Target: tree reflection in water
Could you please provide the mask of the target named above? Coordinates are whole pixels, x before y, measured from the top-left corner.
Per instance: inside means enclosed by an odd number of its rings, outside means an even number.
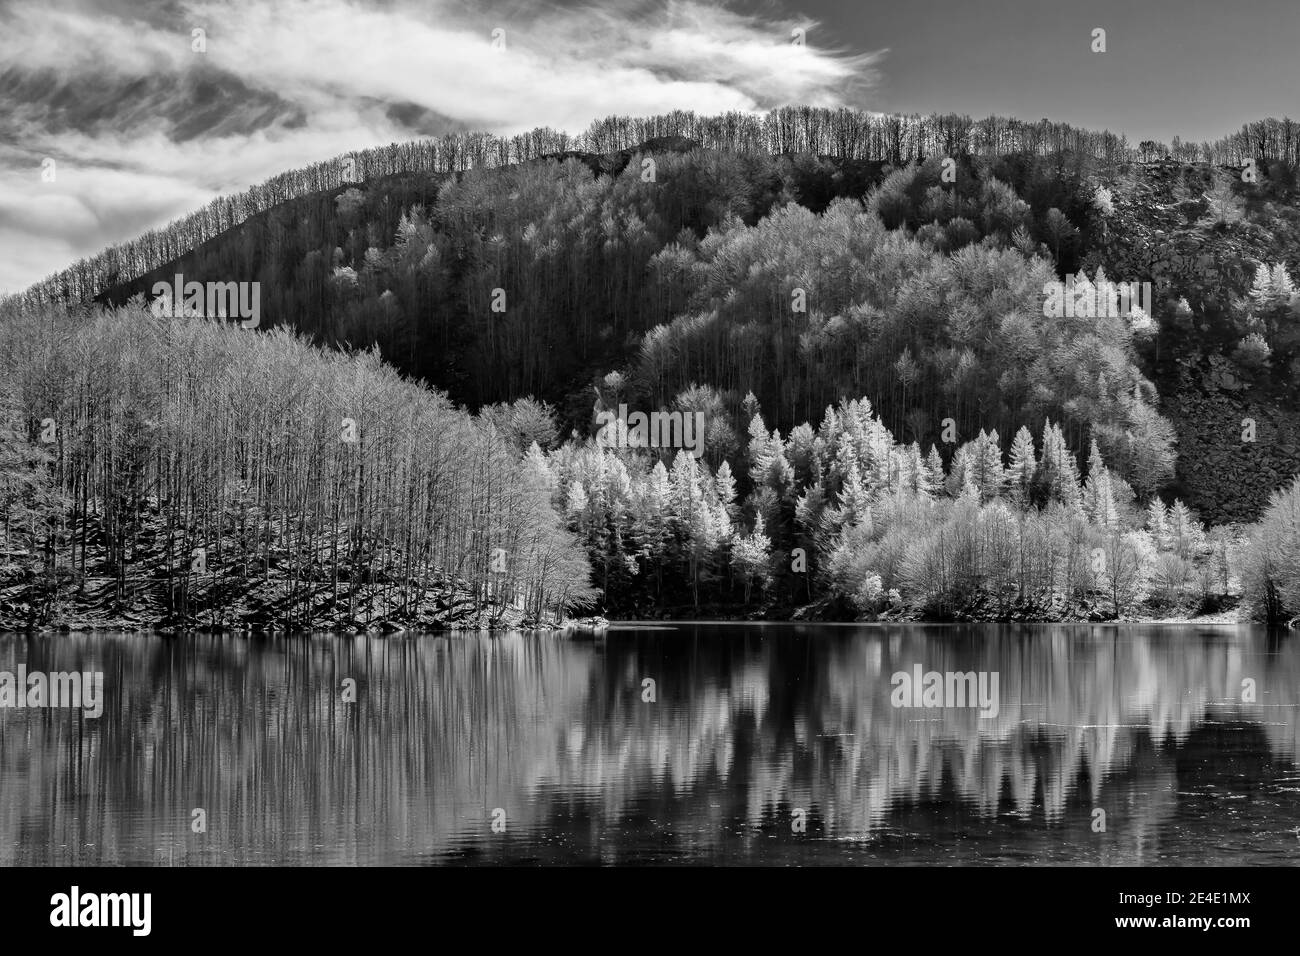
[[[671,629],[613,630],[599,643],[536,634],[442,637],[174,638],[102,635],[0,636],[0,670],[103,670],[105,713],[91,721],[72,711],[0,710],[0,864],[566,862],[894,863],[1081,862],[1109,864],[1299,862],[1300,655],[1294,639],[1251,627],[682,625]],[[983,720],[975,709],[892,707],[890,675],[920,665],[927,671],[997,671],[1001,691],[998,716]],[[190,830],[194,808],[206,809],[207,832]],[[807,833],[792,832],[794,809],[807,811]],[[642,680],[656,680],[656,702],[642,701]],[[491,832],[494,809],[505,810],[506,833]],[[356,680],[357,702],[343,703],[344,679]],[[1244,679],[1256,682],[1256,701],[1242,701]],[[1094,832],[1097,808],[1105,811],[1105,832]]]

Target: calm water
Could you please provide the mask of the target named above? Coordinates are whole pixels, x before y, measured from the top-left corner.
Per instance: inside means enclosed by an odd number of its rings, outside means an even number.
[[[1137,864],[1300,863],[1300,638],[1249,627],[865,627],[689,624],[612,630],[600,641],[578,641],[545,635],[279,639],[0,635],[0,671],[103,671],[104,713],[93,721],[74,710],[0,709],[0,864],[728,863],[743,864],[1067,863]],[[923,670],[998,673],[998,716],[959,707],[892,707],[892,674]],[[206,832],[192,832],[193,809],[206,810]],[[356,703],[342,702],[348,678],[356,681]],[[1242,701],[1245,679],[1255,681],[1255,701]],[[655,702],[643,701],[645,679],[654,680]]]

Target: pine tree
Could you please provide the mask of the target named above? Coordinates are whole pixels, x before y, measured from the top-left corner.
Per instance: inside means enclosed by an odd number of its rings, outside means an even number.
[[[870,517],[870,492],[862,477],[855,460],[850,459],[839,497],[839,520],[844,524],[854,524]]]
[[[708,566],[727,532],[728,521],[725,511],[708,500],[703,488],[704,484],[713,485],[712,477],[701,470],[695,458],[684,450],[680,450],[675,458],[670,475],[674,519],[681,537],[685,541],[689,573],[695,605],[699,605],[699,586],[702,578],[708,574]]]
[[[818,447],[816,434],[806,422],[792,429],[783,449],[783,453],[793,469],[796,482],[802,487],[806,487],[814,483],[820,478],[818,456]]]
[[[980,492],[974,481],[970,470],[968,468],[964,474],[962,487],[957,499],[960,504],[971,506],[978,506],[980,499]]]
[[[1093,285],[1096,293],[1097,311],[1097,316],[1119,316],[1119,303],[1118,290],[1113,282],[1108,277],[1103,266],[1099,265],[1093,277]]]
[[[1090,447],[1087,475],[1083,488],[1083,505],[1085,512],[1092,521],[1104,524],[1101,517],[1106,510],[1105,498],[1109,491],[1106,480],[1108,476],[1096,440],[1092,439]]]
[[[1098,525],[1107,529],[1115,528],[1119,525],[1118,511],[1115,499],[1111,473],[1103,467],[1100,472],[1094,502],[1094,512],[1091,516]],[[1087,481],[1092,482],[1091,476]]]
[[[1072,511],[1082,511],[1082,496],[1080,491],[1077,465],[1073,453],[1069,450],[1060,427],[1048,421],[1045,426],[1039,476],[1050,498],[1063,504]]]
[[[1168,522],[1170,547],[1181,557],[1188,558],[1203,544],[1204,532],[1200,524],[1180,499],[1176,499],[1169,511]]]
[[[1279,304],[1287,304],[1296,290],[1284,263],[1279,262],[1273,265],[1271,272],[1271,284],[1272,292]]]
[[[669,475],[672,507],[671,512],[684,529],[689,528],[703,504],[703,498],[699,486],[699,467],[696,459],[684,450],[680,450],[674,459]]]
[[[663,568],[666,561],[675,560],[677,556],[670,552],[669,516],[672,498],[672,489],[668,472],[662,461],[656,461],[640,490],[638,501],[639,507],[634,519],[635,534],[642,543],[645,555],[652,563],[655,569],[656,596],[662,599]]]
[[[1078,467],[1074,454],[1065,443],[1058,427],[1058,437],[1062,453],[1061,457],[1060,500],[1070,509],[1076,511],[1082,511],[1082,500],[1081,483]]]
[[[1105,466],[1095,438],[1091,439],[1088,462],[1088,476],[1090,477],[1095,474],[1099,475]]]
[[[1284,263],[1279,262],[1271,266],[1262,262],[1257,265],[1248,296],[1256,312],[1266,316],[1274,316],[1278,311],[1288,307],[1295,292],[1294,284]]]
[[[935,488],[929,469],[921,453],[919,443],[913,442],[907,448],[905,459],[905,470],[906,476],[905,487],[914,493],[923,497],[931,497]]]
[[[925,461],[926,474],[933,494],[938,494],[945,488],[946,475],[942,460],[936,446],[932,445]]]
[[[719,505],[734,519],[735,483],[729,463],[724,460],[719,466],[714,478]]]
[[[1146,527],[1157,547],[1163,550],[1169,547],[1168,511],[1162,500],[1154,496],[1146,508]]]
[[[1008,472],[1008,481],[1013,493],[1014,501],[1021,507],[1026,507],[1030,503],[1034,479],[1038,466],[1032,435],[1027,426],[1021,426],[1014,438],[1010,452],[1010,466]]]
[[[945,485],[947,493],[952,497],[959,497],[970,477],[971,463],[971,442],[960,445],[954,453],[950,462],[948,474]]]
[[[896,489],[899,483],[898,465],[893,436],[876,415],[872,415],[865,420],[865,432],[863,444],[866,455],[865,461],[867,466],[864,478],[872,491]]]
[[[987,501],[999,497],[1006,483],[1007,477],[1005,471],[998,433],[995,429],[986,435],[982,430],[977,440],[978,458],[975,464],[976,482],[982,498]]]
[[[771,460],[770,451],[770,438],[761,414],[755,413],[751,419],[748,428],[750,439],[748,447],[748,455],[750,467],[750,478],[757,485],[763,484],[766,479],[766,473]]]

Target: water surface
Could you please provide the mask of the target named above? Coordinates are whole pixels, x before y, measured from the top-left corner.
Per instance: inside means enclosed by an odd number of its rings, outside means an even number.
[[[546,635],[265,638],[96,635],[0,636],[0,671],[104,671],[104,712],[97,720],[71,710],[0,709],[0,865],[754,863],[758,864],[1300,864],[1300,653],[1296,637],[1252,627],[1142,626],[881,626],[676,624],[647,628],[613,628],[599,641]],[[972,707],[894,707],[891,676],[918,666],[927,671],[998,674],[998,714],[985,719]],[[194,833],[195,810],[202,808],[207,830]]]

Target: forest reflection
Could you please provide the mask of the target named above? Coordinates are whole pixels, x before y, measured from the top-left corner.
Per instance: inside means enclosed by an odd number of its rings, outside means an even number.
[[[963,626],[688,625],[611,631],[601,642],[539,634],[439,637],[177,638],[112,635],[0,636],[0,670],[104,671],[104,712],[94,721],[69,710],[0,710],[0,864],[105,864],[537,862],[910,863],[1036,862],[1157,863],[1299,862],[1300,652],[1294,639],[1256,627]],[[996,718],[959,708],[913,709],[890,705],[890,676],[919,664],[926,670],[998,672],[1000,699]],[[194,810],[204,810],[206,832],[193,832]],[[805,810],[806,832],[795,832],[796,810]]]

